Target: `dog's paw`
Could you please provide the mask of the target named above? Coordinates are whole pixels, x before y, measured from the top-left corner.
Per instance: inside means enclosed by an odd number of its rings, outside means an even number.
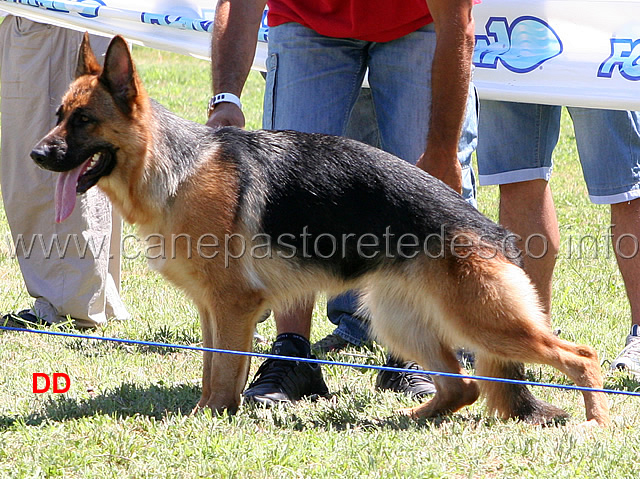
[[[237,402],[228,403],[223,405],[219,405],[217,401],[205,398],[202,398],[198,403],[192,410],[191,413],[192,415],[196,414],[201,413],[206,410],[210,410],[212,414],[217,415],[221,415],[225,413],[230,415],[234,414],[238,411],[239,407],[239,401]]]
[[[395,413],[401,416],[410,418],[416,420],[420,418],[417,414],[415,410],[417,408],[404,408],[397,410]]]
[[[452,408],[439,406],[435,398],[433,398],[425,402],[414,407],[397,410],[397,413],[402,416],[408,417],[415,420],[442,416],[451,414]]]
[[[570,416],[566,411],[542,400],[534,399],[527,407],[517,413],[516,418],[524,422],[532,425],[549,426],[564,425]]]
[[[606,418],[594,418],[580,423],[575,426],[577,428],[587,430],[593,429],[606,428],[612,424],[610,420],[607,416]]]

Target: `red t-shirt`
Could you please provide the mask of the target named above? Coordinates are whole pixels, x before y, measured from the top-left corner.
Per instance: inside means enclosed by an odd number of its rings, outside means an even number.
[[[338,38],[351,38],[368,41],[383,42],[394,40],[410,33],[433,21],[425,0],[269,0],[268,26],[275,26],[289,22],[295,22],[312,29],[322,35]]]

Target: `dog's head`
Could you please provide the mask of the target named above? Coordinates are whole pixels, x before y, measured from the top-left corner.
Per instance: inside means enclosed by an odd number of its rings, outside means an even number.
[[[122,37],[117,36],[110,42],[102,69],[89,45],[89,35],[85,34],[80,49],[75,79],[64,96],[57,112],[57,124],[32,150],[31,157],[42,168],[61,173],[56,184],[56,221],[61,222],[69,216],[74,208],[76,195],[84,193],[113,171],[120,156],[119,152],[123,147],[123,137],[128,139],[127,148],[134,148],[136,142],[143,140],[144,134],[135,131],[135,119],[144,112],[146,95],[141,95],[142,87],[135,70],[127,44]]]

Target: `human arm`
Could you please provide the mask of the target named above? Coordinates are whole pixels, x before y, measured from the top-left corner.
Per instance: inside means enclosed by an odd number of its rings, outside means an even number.
[[[255,52],[258,32],[267,0],[220,0],[217,5],[211,44],[211,69],[213,94],[230,93],[240,97],[243,88],[251,68]],[[216,105],[213,112],[207,121],[207,125],[212,127],[229,125],[241,127],[245,126],[245,118],[240,108],[232,103],[223,102]]]
[[[461,168],[457,156],[459,138],[465,114],[471,71],[472,58],[475,41],[474,24],[472,13],[473,0],[426,0],[431,14],[434,20],[437,42],[432,67],[431,91],[432,90],[430,123],[426,149],[417,163],[419,167],[445,182],[459,193],[462,189]]]

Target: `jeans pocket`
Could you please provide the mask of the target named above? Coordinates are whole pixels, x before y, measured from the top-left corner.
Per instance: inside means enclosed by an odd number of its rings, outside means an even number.
[[[266,60],[267,71],[263,110],[263,129],[273,129],[275,120],[275,103],[278,62],[278,53],[271,53]]]

